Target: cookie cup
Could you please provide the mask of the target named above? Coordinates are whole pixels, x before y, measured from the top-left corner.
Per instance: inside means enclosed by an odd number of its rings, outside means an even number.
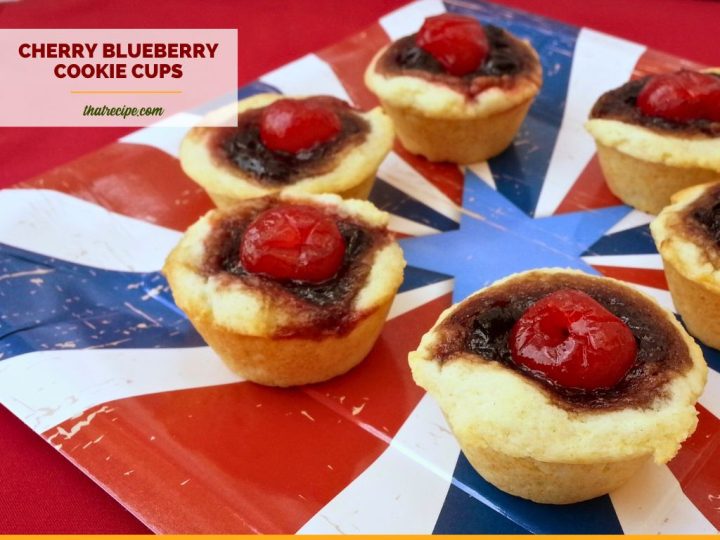
[[[495,86],[486,89],[474,96],[468,96],[445,85],[408,75],[381,74],[377,68],[378,61],[386,51],[387,47],[377,53],[365,72],[365,84],[379,99],[383,108],[392,119],[398,137],[405,148],[432,161],[449,161],[461,164],[473,163],[486,160],[502,152],[511,144],[541,86],[542,76],[539,62],[532,72],[517,78],[515,82],[507,88]],[[530,45],[525,44],[537,60],[537,55]]]
[[[585,126],[595,140],[599,162],[610,190],[625,203],[644,212],[657,214],[670,203],[671,197],[674,193],[692,186],[720,180],[720,138],[666,133],[616,120],[596,118],[587,121]],[[712,73],[720,73],[720,69],[714,68],[705,71]]]
[[[664,209],[650,225],[652,236],[661,255],[669,288],[675,305],[690,333],[712,348],[720,348],[720,270],[707,256],[704,248],[678,232],[682,227],[683,215],[689,206],[705,194],[708,189],[718,187],[717,183],[690,187],[672,196],[672,204]]]
[[[183,171],[204,189],[219,208],[228,207],[239,201],[281,192],[318,194],[323,193],[334,193],[344,198],[366,199],[371,191],[380,164],[390,150],[394,139],[394,133],[391,120],[377,107],[367,112],[353,111],[368,123],[369,129],[363,142],[340,149],[337,155],[332,156],[332,167],[321,174],[300,178],[296,181],[283,186],[265,184],[240,169],[219,155],[214,143],[215,127],[193,127],[183,139],[180,150],[180,160]],[[221,119],[253,109],[262,108],[288,96],[276,94],[258,94],[209,113],[202,125],[220,124]]]
[[[352,323],[334,328],[315,329],[313,318],[301,308],[288,306],[287,298],[268,290],[222,274],[207,274],[203,269],[206,253],[206,241],[215,222],[234,211],[230,208],[210,211],[190,228],[169,255],[163,268],[177,304],[186,314],[197,330],[231,370],[247,380],[266,385],[286,387],[323,381],[346,372],[361,362],[372,348],[382,329],[387,314],[403,278],[404,259],[399,245],[393,241],[379,247],[372,253],[371,266],[364,283],[360,285],[351,305]],[[329,208],[339,216],[353,219],[369,227],[385,228],[389,216],[366,201],[343,200],[337,195],[317,195],[281,194],[278,201],[317,205]]]
[[[645,212],[657,214],[669,203],[673,194],[688,187],[713,181],[720,180],[720,138],[683,137],[660,134],[646,128],[608,119],[591,119],[584,124],[596,142],[599,162],[609,188],[623,202]]]
[[[617,488],[648,460],[663,464],[675,455],[681,443],[694,431],[697,421],[694,405],[705,383],[707,368],[699,348],[670,314],[661,309],[653,300],[618,282],[623,291],[662,315],[682,337],[692,361],[691,370],[668,381],[661,398],[654,399],[648,408],[624,408],[608,410],[569,409],[558,405],[546,389],[530,378],[497,362],[466,352],[443,363],[436,358],[436,348],[441,338],[438,329],[440,324],[468,301],[497,287],[511,287],[519,280],[548,280],[559,274],[580,276],[589,280],[604,279],[569,270],[548,269],[516,274],[497,282],[444,312],[434,327],[423,338],[417,351],[410,353],[409,360],[415,381],[437,401],[464,453],[477,472],[498,488],[511,494],[541,503],[566,504],[594,498]]]

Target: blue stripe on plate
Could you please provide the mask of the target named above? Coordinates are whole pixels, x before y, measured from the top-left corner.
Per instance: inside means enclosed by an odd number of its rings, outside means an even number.
[[[513,144],[503,153],[488,161],[498,190],[529,215],[533,215],[545,180],[546,174],[559,132],[566,101],[574,49],[579,29],[542,18],[490,4],[465,2],[461,4],[447,3],[446,7],[449,12],[478,17],[484,24],[493,24],[506,29],[518,37],[529,40],[540,56],[543,69],[543,86],[528,114]]]
[[[657,250],[649,229],[649,224],[640,226],[615,233],[602,237],[585,252],[582,256],[603,255],[625,255],[656,254]]]
[[[440,534],[483,534],[506,533],[567,534],[619,534],[623,532],[609,497],[605,496],[588,501],[569,505],[549,505],[536,503],[507,494],[488,483],[473,469],[465,456],[461,453],[455,469],[453,483],[449,491],[433,532]]]
[[[38,350],[100,348],[146,348],[203,346],[204,342],[172,300],[165,278],[159,272],[139,273],[104,270],[48,257],[0,243],[0,301],[2,308],[0,319],[0,358],[5,359],[21,354]],[[449,279],[448,275],[408,266],[400,293]]]
[[[103,270],[48,257],[0,243],[0,303],[2,310],[0,317],[0,354],[2,359],[37,350],[100,348],[146,348],[203,346],[204,342],[181,311],[174,304],[163,276],[157,272],[137,273]]]
[[[404,280],[398,292],[405,292],[435,283],[445,281],[452,278],[452,277],[448,275],[411,266],[407,266],[404,271]]]
[[[436,211],[382,180],[378,178],[375,183],[369,198],[378,208],[385,211],[442,231],[447,231],[457,229],[458,225],[455,221]]]

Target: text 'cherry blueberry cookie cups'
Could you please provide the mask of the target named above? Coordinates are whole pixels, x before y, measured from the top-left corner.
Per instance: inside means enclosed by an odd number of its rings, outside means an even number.
[[[690,333],[711,347],[720,348],[720,182],[688,188],[674,195],[670,206],[666,207],[651,224],[651,231],[657,247],[662,257],[669,288],[675,305]]]
[[[405,263],[401,249],[387,228],[388,216],[366,201],[344,200],[336,195],[279,194],[245,201],[233,207],[210,211],[190,228],[168,257],[163,269],[176,302],[206,341],[231,369],[247,380],[270,386],[291,386],[323,381],[346,372],[363,360],[378,338],[391,305],[402,280]]]
[[[303,98],[289,98],[276,94],[258,94],[210,113],[203,124],[211,127],[193,127],[183,140],[180,151],[181,165],[185,173],[204,188],[218,207],[231,205],[238,201],[279,192],[335,193],[345,198],[367,198],[374,182],[377,169],[391,148],[394,138],[392,123],[379,107],[367,112],[363,112],[334,97],[318,96]],[[237,115],[237,126],[228,127],[213,126],[232,115]]]
[[[501,28],[489,25],[483,26],[475,18],[449,14],[427,18],[418,33],[397,40],[376,54],[365,73],[365,83],[378,97],[384,109],[392,119],[399,139],[409,151],[423,156],[432,161],[450,161],[460,163],[472,163],[485,160],[500,153],[510,145],[542,84],[542,69],[536,52],[528,42],[520,40]]]
[[[625,203],[645,212],[657,214],[667,205],[675,192],[694,185],[720,180],[720,69],[701,72],[683,70],[678,72],[641,78],[627,83],[602,95],[594,105],[585,127],[596,140],[599,161],[610,190]]]
[[[663,464],[672,458],[697,425],[695,404],[706,382],[707,368],[700,349],[674,318],[653,300],[621,282],[572,270],[542,269],[508,276],[445,311],[409,358],[414,378],[439,404],[462,449],[473,467],[488,481],[508,493],[542,503],[565,504],[590,499],[620,487],[648,458]]]

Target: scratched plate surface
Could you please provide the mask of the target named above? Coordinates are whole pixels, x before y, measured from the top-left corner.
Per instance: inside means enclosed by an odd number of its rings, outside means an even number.
[[[512,272],[543,266],[573,267],[626,280],[673,310],[661,264],[647,228],[651,217],[620,204],[606,189],[583,122],[598,94],[635,76],[692,65],[633,43],[490,4],[430,0],[409,5],[348,40],[295,61],[238,90],[241,98],[260,92],[336,95],[366,109],[377,104],[362,82],[362,71],[376,50],[393,39],[414,32],[426,16],[446,11],[471,14],[530,40],[541,55],[546,81],[513,146],[496,158],[467,167],[427,163],[396,146],[381,167],[371,200],[392,215],[391,228],[398,233],[410,266],[380,340],[363,364],[348,374],[322,384],[288,390],[265,388],[241,381],[224,367],[174,304],[159,267],[183,230],[212,206],[206,195],[181,172],[176,155],[184,130],[160,125],[136,132],[96,152],[0,193],[0,401],[157,532],[368,533],[597,533],[716,532],[720,521],[720,403],[719,352],[705,348],[711,369],[709,386],[698,406],[700,423],[697,431],[668,466],[648,466],[620,490],[586,503],[558,507],[539,505],[504,494],[483,481],[468,465],[434,403],[412,382],[405,358],[444,308],[477,289]],[[213,107],[208,105],[183,114],[198,116]]]

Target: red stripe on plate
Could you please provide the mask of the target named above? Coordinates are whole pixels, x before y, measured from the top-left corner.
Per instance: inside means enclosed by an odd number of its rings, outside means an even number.
[[[655,269],[644,269],[606,266],[598,265],[593,265],[594,268],[606,276],[625,281],[658,289],[668,290],[668,285],[663,270]]]
[[[614,195],[610,191],[605,180],[596,155],[594,155],[588,163],[578,178],[557,209],[556,214],[592,209],[605,208],[622,204],[622,202]]]
[[[267,388],[250,382],[153,394],[124,399],[98,406],[43,434],[69,458],[157,532],[174,533],[294,533],[387,450],[388,443],[415,408],[424,392],[413,383],[407,364],[407,353],[418,346],[421,336],[451,302],[451,295],[446,295],[388,322],[380,339],[366,360],[351,372],[326,383],[294,389]]]
[[[720,465],[720,420],[701,405],[697,405],[699,416],[699,423],[696,431],[683,445],[679,453],[668,465],[670,469],[679,481],[684,492],[692,502],[715,527],[720,529]]]
[[[324,49],[316,54],[330,66],[342,84],[356,106],[366,110],[376,107],[379,103],[377,98],[366,86],[364,82],[364,75],[365,69],[369,64],[377,51],[389,43],[390,39],[380,25],[376,23],[364,31],[359,33],[344,41]]]
[[[13,187],[22,188],[36,188],[56,190],[94,203],[117,213],[173,229],[183,231],[213,206],[203,189],[184,174],[177,159],[156,148],[147,145],[116,142]]]
[[[394,150],[401,158],[442,192],[453,202],[458,205],[462,204],[462,197],[464,181],[463,174],[458,165],[448,162],[431,162],[421,156],[417,155],[411,153],[402,146],[400,142],[396,140]]]

